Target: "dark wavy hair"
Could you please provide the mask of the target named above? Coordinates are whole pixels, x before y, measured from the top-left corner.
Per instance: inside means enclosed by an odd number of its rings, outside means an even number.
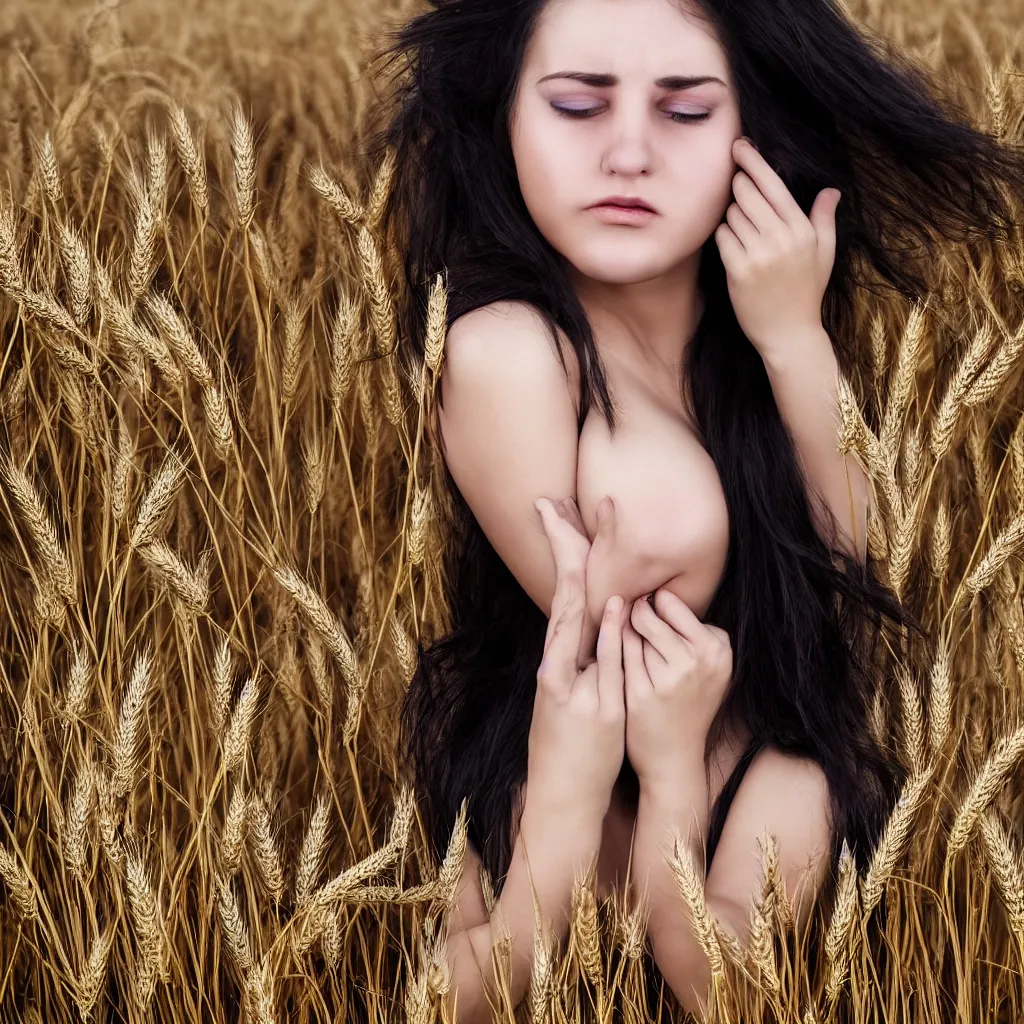
[[[893,755],[873,741],[868,723],[877,640],[889,629],[906,649],[926,632],[872,571],[819,536],[791,436],[780,417],[762,359],[738,325],[728,294],[724,268],[713,236],[703,246],[699,282],[705,311],[687,351],[684,372],[692,414],[721,479],[731,521],[727,569],[704,620],[727,629],[734,651],[734,677],[705,745],[705,765],[728,719],[740,715],[754,736],[747,755],[769,743],[818,763],[829,780],[833,869],[845,838],[863,870],[907,773]],[[745,133],[780,175],[806,214],[821,188],[839,187],[836,260],[821,313],[842,368],[852,367],[854,288],[894,288],[910,299],[928,291],[922,267],[941,242],[1008,235],[1014,221],[999,183],[1024,194],[1023,153],[977,130],[933,91],[929,76],[850,23],[834,0],[697,0],[730,59]],[[366,152],[376,158],[393,146],[398,170],[382,223],[399,237],[409,300],[402,310],[403,339],[422,360],[428,289],[438,272],[447,276],[447,324],[472,309],[499,300],[520,300],[539,310],[556,342],[560,326],[576,352],[581,370],[579,429],[593,401],[614,431],[615,417],[588,319],[568,280],[566,260],[543,238],[522,201],[507,128],[524,51],[545,0],[430,0],[429,9],[405,23],[374,57],[380,71],[402,66],[384,124],[369,134]],[[443,856],[462,801],[468,800],[470,836],[499,893],[512,856],[516,794],[527,773],[527,745],[546,620],[486,539],[448,472],[456,522],[444,564],[451,630],[433,644],[418,644],[418,664],[401,712],[401,745],[437,856]],[[719,833],[731,793],[729,786],[712,809],[711,835]],[[637,782],[627,763],[619,780]]]

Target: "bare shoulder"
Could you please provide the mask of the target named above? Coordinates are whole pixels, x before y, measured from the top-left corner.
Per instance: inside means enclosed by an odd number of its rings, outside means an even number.
[[[743,792],[742,810],[752,816],[756,805],[782,846],[784,838],[788,840],[794,852],[827,841],[830,829],[829,788],[827,777],[819,764],[809,758],[788,753],[774,746],[768,746],[759,752],[751,763],[736,796],[738,803]]]
[[[445,347],[445,364],[455,361],[459,364],[474,363],[478,360],[508,360],[514,358],[522,365],[553,372],[556,366],[565,380],[577,411],[580,379],[579,363],[574,348],[563,330],[555,324],[558,345],[552,338],[549,327],[539,310],[530,303],[520,300],[498,300],[475,308],[457,318],[448,329]]]
[[[770,745],[759,751],[752,761],[745,777],[757,777],[765,785],[775,782],[788,782],[792,793],[794,787],[808,796],[827,797],[828,793],[827,777],[819,764],[809,758],[788,753],[775,746]]]

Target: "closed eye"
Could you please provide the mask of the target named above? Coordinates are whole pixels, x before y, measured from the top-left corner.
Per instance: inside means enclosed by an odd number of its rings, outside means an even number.
[[[566,108],[553,103],[551,105],[554,110],[564,116],[572,118],[584,118],[592,116],[599,111],[600,107],[580,108]],[[669,118],[678,123],[692,123],[706,120],[711,116],[711,112],[706,112],[699,114],[692,114],[676,111],[672,111],[668,113]]]

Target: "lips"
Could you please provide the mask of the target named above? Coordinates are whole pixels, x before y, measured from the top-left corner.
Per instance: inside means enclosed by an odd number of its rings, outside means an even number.
[[[622,196],[608,196],[594,204],[593,207],[608,207],[618,209],[638,209],[645,210],[649,212],[656,212],[651,205],[642,199]]]

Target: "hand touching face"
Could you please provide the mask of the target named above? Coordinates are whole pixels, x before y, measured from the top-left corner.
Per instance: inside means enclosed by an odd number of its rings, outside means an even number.
[[[734,202],[727,208],[726,221],[714,233],[727,274],[730,296],[738,321],[750,341],[761,351],[785,345],[787,339],[821,326],[822,303],[834,262],[836,247],[835,213],[841,194],[834,187],[820,191],[809,215],[805,215],[781,178],[745,137],[735,142],[734,151],[739,167],[733,179]]]

